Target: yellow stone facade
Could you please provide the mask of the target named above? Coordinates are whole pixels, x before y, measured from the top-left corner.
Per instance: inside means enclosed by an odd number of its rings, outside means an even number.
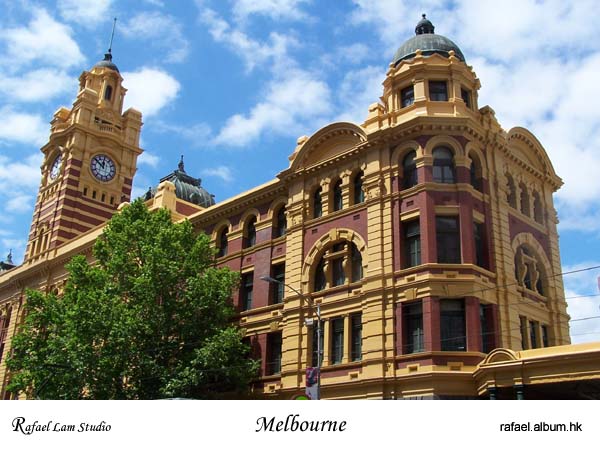
[[[290,164],[274,180],[204,209],[178,198],[172,184],[164,181],[147,205],[170,208],[174,220],[189,219],[198,231],[210,234],[220,252],[217,264],[242,272],[242,285],[233,300],[252,352],[263,361],[260,376],[252,388],[255,395],[288,400],[304,393],[306,367],[313,366],[313,328],[305,320],[314,318],[319,304],[323,321],[322,397],[330,399],[371,398],[536,398],[556,395],[557,389],[570,399],[591,396],[572,387],[575,382],[597,383],[600,378],[600,344],[571,345],[561,273],[556,214],[551,196],[562,185],[544,149],[532,133],[521,127],[503,130],[489,106],[478,107],[479,80],[473,70],[455,50],[417,51],[391,64],[383,80],[383,96],[369,107],[364,124],[332,123],[308,137],[302,136],[289,158]],[[123,89],[118,71],[104,66],[82,74],[80,90],[71,112],[61,108],[56,114],[49,143],[41,149],[46,154],[36,215],[50,194],[62,198],[62,191],[47,181],[56,151],[64,152],[65,168],[73,157],[82,163],[79,176],[69,176],[80,193],[86,187],[127,200],[139,150],[141,115],[132,109],[121,115]],[[103,225],[99,224],[61,241],[58,227],[48,223],[43,231],[53,237],[35,251],[42,216],[35,216],[25,263],[0,275],[0,317],[11,310],[0,369],[0,387],[8,380],[4,361],[23,306],[25,287],[60,291],[65,276],[64,263],[76,253],[88,254]],[[99,183],[89,170],[90,158],[100,150],[114,158],[118,174],[110,184]],[[281,302],[275,286],[260,278],[277,274],[286,285]],[[114,83],[114,103],[108,105],[101,99],[107,83]],[[442,234],[443,223],[457,224],[459,229]],[[407,235],[410,224],[416,225],[418,239]],[[89,215],[79,206],[63,209]],[[440,149],[451,155],[451,160],[442,160]],[[459,260],[448,262],[446,253]],[[78,205],[88,205],[80,195]]]

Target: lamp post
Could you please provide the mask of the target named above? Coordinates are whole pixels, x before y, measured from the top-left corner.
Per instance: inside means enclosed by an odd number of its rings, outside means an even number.
[[[317,304],[316,308],[317,322],[317,396],[316,400],[320,400],[321,396],[321,372],[320,374],[321,366],[321,356],[322,351],[321,346],[321,317],[320,304]],[[274,283],[282,285],[287,287],[298,295],[301,299],[306,300],[307,298],[299,291],[293,287],[283,282],[269,276],[265,275],[258,277],[262,280],[270,283]]]

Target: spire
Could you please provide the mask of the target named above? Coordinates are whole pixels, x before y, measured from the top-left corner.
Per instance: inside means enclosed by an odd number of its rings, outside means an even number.
[[[179,172],[180,171],[185,173],[184,167],[183,156],[182,154],[181,157],[179,164],[178,165]]]
[[[119,72],[118,68],[112,61],[112,48],[115,30],[117,18],[115,16],[113,23],[113,25],[108,49],[104,56],[103,60],[100,61],[93,67],[98,68],[108,68],[117,72]]]
[[[11,265],[14,264],[12,258],[12,249],[9,249],[9,252],[6,259],[6,263],[11,264]]]
[[[108,51],[105,55],[105,60],[112,61],[112,47],[113,43],[114,35],[117,19],[115,16],[113,23],[113,24],[110,41],[109,44]]]
[[[426,18],[426,14],[422,14],[422,18],[418,23],[415,28],[415,32],[417,35],[422,34],[434,34],[434,28],[435,28],[431,22]]]

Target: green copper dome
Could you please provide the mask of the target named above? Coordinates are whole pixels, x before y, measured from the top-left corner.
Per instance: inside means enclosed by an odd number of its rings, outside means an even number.
[[[112,55],[110,52],[106,53],[105,54],[104,59],[95,64],[93,68],[108,68],[117,72],[119,72],[119,70],[117,66],[112,62]]]
[[[208,207],[215,204],[214,196],[201,186],[201,179],[192,177],[186,173],[184,169],[183,156],[182,156],[177,169],[170,174],[160,179],[160,182],[168,181],[174,184],[175,188],[176,197],[183,200],[197,205],[203,207]],[[143,196],[143,200],[148,200],[154,197],[157,191],[156,187],[151,187]]]
[[[416,36],[408,40],[399,47],[394,56],[392,62],[395,66],[404,60],[410,59],[416,56],[416,51],[421,49],[422,55],[427,56],[436,53],[448,58],[450,50],[454,51],[456,57],[462,61],[466,62],[464,55],[458,46],[451,40],[441,35],[434,34],[434,25],[423,14],[422,18],[417,25],[415,29]]]

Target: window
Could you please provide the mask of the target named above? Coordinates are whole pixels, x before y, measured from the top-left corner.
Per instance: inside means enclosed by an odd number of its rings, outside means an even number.
[[[340,286],[346,284],[347,280],[351,282],[359,282],[363,277],[362,254],[354,244],[350,242],[337,242],[326,250],[320,259],[315,269],[314,280],[314,289],[317,291],[330,287]]]
[[[222,257],[228,254],[228,231],[227,227],[225,227],[219,232],[218,243],[218,254],[217,252],[218,257]]]
[[[517,205],[516,189],[515,184],[513,179],[510,175],[506,174],[507,180],[507,188],[508,192],[507,196],[507,200],[510,206],[516,209]]]
[[[451,150],[445,147],[439,147],[433,150],[433,178],[435,182],[442,183],[455,183],[455,174],[453,156]]]
[[[405,88],[401,90],[400,96],[401,108],[404,108],[413,104],[414,102],[414,88],[411,84],[411,86]]]
[[[84,187],[83,192],[83,196],[87,196],[88,194],[88,187]]]
[[[359,204],[364,202],[363,179],[363,174],[362,170],[355,175],[353,183],[353,204]]]
[[[529,323],[530,339],[531,347],[532,349],[537,348],[538,348],[538,323],[534,321],[530,321]]]
[[[475,264],[480,267],[488,268],[487,259],[486,249],[485,234],[485,225],[482,223],[474,222],[474,236],[475,258]]]
[[[351,356],[350,354],[351,361],[360,361],[362,358],[362,313],[357,313],[350,316],[351,328]]]
[[[343,207],[342,186],[342,180],[338,180],[335,184],[332,191],[333,197],[333,203],[332,205],[333,211],[338,211],[342,209]]]
[[[412,353],[416,353],[424,351],[424,334],[423,323],[422,304],[420,301],[416,303],[403,304],[402,310],[403,320],[405,330],[404,335],[404,353],[408,354]]]
[[[436,235],[438,259],[438,263],[444,263],[457,264],[461,263],[459,226],[457,217],[438,216],[436,219]]]
[[[108,85],[106,85],[104,95],[104,99],[108,101],[110,101],[112,96],[112,92],[113,90],[112,86]]]
[[[429,93],[431,101],[448,101],[447,85],[446,81],[429,81]]]
[[[320,330],[321,328],[320,340],[318,340],[318,332],[319,326],[316,320],[313,325],[312,342],[312,356],[311,361],[312,367],[317,367],[319,364],[319,352],[321,365],[323,361],[324,331],[324,321],[320,321]]]
[[[344,344],[344,318],[337,318],[332,320],[331,321],[331,336],[332,340],[331,347],[331,357],[330,359],[332,364],[337,364],[341,363],[343,358]]]
[[[267,375],[275,375],[281,373],[282,347],[282,337],[281,333],[271,333],[267,335]]]
[[[521,212],[526,215],[530,217],[530,206],[529,195],[527,189],[527,188],[522,182],[519,186],[521,191]]]
[[[467,108],[471,109],[471,92],[468,90],[464,88],[461,88],[461,97],[464,103]]]
[[[404,233],[405,259],[405,268],[413,267],[421,264],[421,253],[420,230],[420,224],[419,220],[414,220],[412,221],[403,223]]]
[[[517,279],[517,283],[523,287],[544,296],[546,291],[546,274],[545,269],[534,251],[522,244],[517,250],[515,256],[515,278]]]
[[[402,188],[407,189],[414,186],[418,184],[418,175],[415,160],[416,156],[416,152],[413,150],[408,153],[405,157],[403,161],[403,173]]]
[[[534,220],[539,223],[542,224],[544,223],[543,216],[542,206],[540,196],[537,192],[534,191],[533,196],[533,204]]]
[[[256,217],[252,217],[247,221],[246,226],[246,230],[244,242],[245,243],[244,247],[247,248],[253,247],[256,243],[256,230],[255,226],[256,222]]]
[[[325,272],[325,264],[322,258],[317,265],[315,272],[315,282],[314,290],[315,292],[323,290],[326,288],[326,280],[327,278]]]
[[[543,325],[541,326],[542,332],[542,341],[544,348],[549,347],[549,340],[548,327],[547,325]]]
[[[495,348],[495,336],[493,320],[492,305],[490,304],[480,304],[480,322],[481,326],[482,348],[482,352],[488,353]]]
[[[12,313],[12,308],[8,307],[6,311],[4,316],[0,316],[0,363],[2,360],[3,354],[7,339],[8,331]]]
[[[276,215],[274,231],[274,236],[275,238],[283,236],[286,234],[287,228],[286,210],[285,206],[281,206],[277,211]]]
[[[322,189],[320,186],[313,194],[313,218],[317,218],[322,216]]]
[[[242,311],[246,311],[252,309],[253,291],[253,272],[249,272],[242,275],[241,290],[240,297],[241,307]]]
[[[351,243],[351,262],[352,274],[351,281],[354,282],[360,281],[363,277],[362,255],[355,245]]]
[[[277,283],[270,283],[273,290],[273,304],[277,304],[282,303],[284,298],[285,278],[285,264],[280,264],[273,266],[273,278],[279,282]]]
[[[346,280],[345,272],[343,266],[344,256],[340,255],[332,260],[332,286],[339,286],[344,284]],[[335,252],[335,247],[334,250]]]
[[[470,172],[470,183],[477,191],[482,191],[482,171],[480,162],[474,154],[469,155],[471,159]]]
[[[528,348],[527,343],[527,319],[523,316],[519,317],[520,321],[520,325],[521,341],[522,349],[524,350]]]
[[[466,334],[464,300],[440,300],[441,351],[466,351]]]

